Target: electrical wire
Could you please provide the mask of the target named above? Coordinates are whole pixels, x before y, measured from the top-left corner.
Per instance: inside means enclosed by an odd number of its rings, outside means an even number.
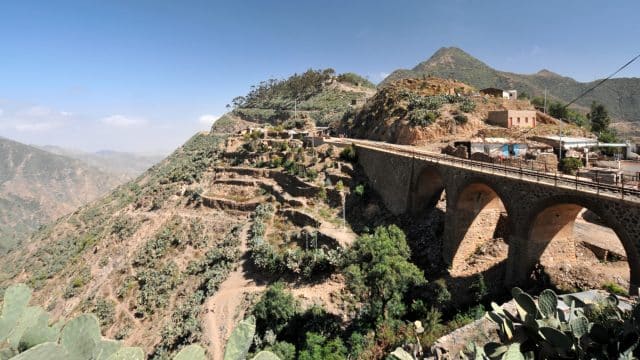
[[[565,105],[564,104],[563,108],[566,108],[595,89],[603,84],[632,63],[639,58],[640,58],[640,54],[639,54],[633,58],[607,77],[601,80],[596,84],[582,93]]]

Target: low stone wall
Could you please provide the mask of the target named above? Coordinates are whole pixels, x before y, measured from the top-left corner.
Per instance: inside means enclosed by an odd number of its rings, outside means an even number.
[[[298,210],[292,209],[284,209],[279,211],[279,214],[285,217],[292,222],[297,226],[302,227],[310,226],[316,228],[321,226],[321,222],[317,220],[312,216],[308,214]]]
[[[239,202],[229,199],[222,198],[203,195],[202,196],[203,205],[212,208],[222,210],[226,210],[247,212],[254,211],[257,207],[259,205],[269,200],[269,196],[264,196],[244,202]]]

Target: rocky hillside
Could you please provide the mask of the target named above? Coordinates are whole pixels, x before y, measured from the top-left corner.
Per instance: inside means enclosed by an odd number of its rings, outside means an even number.
[[[233,102],[234,110],[218,121],[227,122],[233,118],[258,123],[283,124],[293,122],[296,115],[299,120],[309,120],[320,126],[324,126],[341,119],[344,114],[351,109],[353,102],[361,103],[375,92],[375,85],[358,75],[352,73],[336,74],[332,68],[323,70],[309,70],[301,74],[295,74],[284,80],[273,79],[264,81],[257,85],[245,96],[236,97]]]
[[[342,318],[345,313],[340,306],[339,294],[345,283],[334,271],[343,250],[356,238],[349,228],[343,229],[339,218],[340,192],[324,183],[349,184],[350,176],[341,170],[337,151],[329,151],[327,147],[307,148],[299,140],[263,139],[264,133],[257,132],[244,137],[202,133],[195,136],[165,160],[134,181],[119,187],[109,195],[79,209],[37,232],[19,249],[9,254],[0,266],[0,289],[17,282],[26,282],[35,289],[34,302],[48,309],[54,318],[69,318],[84,312],[92,312],[100,319],[103,335],[143,348],[152,359],[164,359],[190,343],[203,343],[212,358],[221,358],[222,348],[232,329],[251,303],[251,295],[263,291],[266,284],[282,278],[295,285],[294,294],[302,296],[301,305],[318,305]],[[242,260],[250,249],[251,261]]]
[[[478,88],[495,87],[509,89],[515,89],[521,92],[525,92],[531,96],[542,96],[546,87],[551,99],[568,102],[599,81],[595,80],[591,82],[583,83],[547,70],[542,70],[535,74],[518,74],[496,70],[458,48],[452,47],[440,49],[427,60],[420,63],[410,70],[402,69],[394,71],[381,84],[389,84],[395,80],[407,78],[422,78],[426,76],[431,76],[454,79]],[[601,86],[578,101],[577,105],[587,109],[593,100],[604,104],[615,118],[630,122],[640,122],[640,78],[616,78],[608,81],[606,86]]]
[[[523,134],[516,129],[506,129],[490,126],[485,123],[489,111],[506,109],[525,110],[534,110],[529,100],[513,101],[473,95],[476,91],[473,87],[460,82],[431,77],[421,79],[403,79],[390,82],[379,88],[378,92],[353,114],[344,118],[339,131],[354,137],[408,145],[431,146],[437,151],[451,141],[479,136],[483,134],[493,137],[520,138]],[[557,132],[557,127],[549,125],[541,125],[532,130],[525,130],[529,136]],[[573,125],[565,126],[565,131],[575,135],[584,135],[589,133]]]
[[[7,139],[0,138],[0,254],[3,254],[21,241],[32,231],[75,209],[81,205],[104,195],[122,181],[119,177],[106,173],[75,159],[57,155]]]

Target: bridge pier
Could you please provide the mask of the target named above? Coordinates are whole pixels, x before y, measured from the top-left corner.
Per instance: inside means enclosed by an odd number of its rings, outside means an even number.
[[[625,250],[630,271],[630,293],[637,294],[640,283],[640,196],[632,197],[627,193],[624,199],[592,191],[582,183],[580,187],[566,186],[560,181],[542,181],[545,175],[525,176],[517,168],[511,173],[508,167],[496,172],[490,171],[475,163],[462,159],[451,160],[439,154],[422,155],[408,152],[403,148],[395,149],[386,143],[378,148],[369,143],[356,145],[359,161],[373,188],[380,195],[388,209],[395,214],[420,212],[433,204],[433,199],[444,190],[447,196],[447,205],[442,253],[444,261],[452,266],[451,270],[455,273],[457,262],[472,253],[479,241],[494,236],[495,224],[499,214],[506,212],[506,234],[509,247],[506,267],[505,286],[521,284],[527,280],[536,263],[542,260],[554,264],[575,264],[575,240],[572,235],[574,221],[580,210],[586,208],[599,215],[603,222],[616,233]]]

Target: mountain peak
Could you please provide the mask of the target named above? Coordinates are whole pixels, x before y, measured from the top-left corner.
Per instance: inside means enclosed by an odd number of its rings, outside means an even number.
[[[539,76],[550,77],[562,77],[562,76],[558,74],[546,69],[542,69],[535,74]]]
[[[452,68],[457,68],[461,67],[468,68],[488,68],[488,66],[479,60],[475,58],[463,50],[457,47],[442,47],[435,52],[429,59],[417,65],[413,70],[416,71],[429,71],[433,69]]]

